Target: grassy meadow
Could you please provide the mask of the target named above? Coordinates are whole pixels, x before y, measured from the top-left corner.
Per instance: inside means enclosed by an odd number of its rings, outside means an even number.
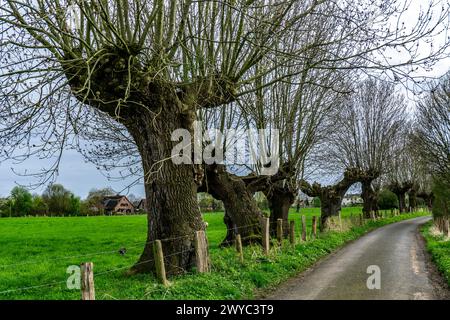
[[[363,227],[355,227],[343,232],[329,232],[321,234],[318,239],[300,243],[294,248],[286,243],[282,250],[275,246],[268,257],[264,256],[259,246],[246,247],[244,251],[245,260],[243,265],[238,261],[235,249],[218,247],[226,232],[223,222],[223,213],[204,213],[204,218],[209,224],[207,231],[213,272],[209,274],[196,274],[192,272],[169,279],[172,283],[169,287],[160,286],[154,277],[148,274],[129,276],[125,273],[139,257],[146,239],[146,217],[143,216],[39,218],[35,217],[21,218],[0,218],[0,299],[80,299],[80,291],[68,289],[66,283],[68,277],[67,268],[72,265],[78,265],[83,262],[92,261],[94,265],[96,299],[232,299],[253,298],[260,291],[275,285],[312,265],[317,260],[351,240],[355,239],[370,230],[385,224],[420,215],[425,213],[409,214],[367,222]],[[290,217],[296,221],[296,233],[300,232],[300,214],[307,215],[308,230],[311,230],[312,215],[320,215],[320,209],[316,208],[302,209],[299,215],[293,209]],[[361,212],[360,207],[350,207],[342,209],[342,217],[347,219]],[[117,251],[122,248],[126,248],[126,254],[122,255]]]

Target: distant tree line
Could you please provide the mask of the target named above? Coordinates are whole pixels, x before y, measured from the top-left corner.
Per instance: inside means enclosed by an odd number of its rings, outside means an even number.
[[[106,196],[116,195],[116,192],[110,187],[99,189],[92,189],[89,193],[86,199],[82,200],[72,192],[68,190],[61,184],[50,184],[41,195],[37,194],[33,194],[26,188],[22,186],[17,186],[12,189],[9,196],[0,200],[0,217],[44,216],[80,216],[101,215],[105,214],[103,207],[103,201]],[[133,203],[137,202],[138,198],[132,194],[126,197]]]
[[[41,216],[48,215],[57,216],[76,215],[80,215],[81,202],[80,198],[76,196],[60,184],[50,184],[41,195],[37,194],[33,194],[26,188],[21,186],[17,186],[12,189],[8,198],[0,200],[0,216],[4,217],[7,216],[15,217],[31,215]]]

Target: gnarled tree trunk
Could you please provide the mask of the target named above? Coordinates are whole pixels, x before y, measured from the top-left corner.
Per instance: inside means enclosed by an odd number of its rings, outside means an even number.
[[[399,205],[399,210],[401,213],[406,212],[407,208],[406,203],[406,193],[411,189],[412,185],[411,183],[406,182],[401,184],[399,183],[390,184],[389,189],[396,195],[398,199]]]
[[[218,164],[205,165],[206,174],[205,179],[206,183],[198,190],[210,193],[215,198],[222,201],[224,205],[226,213],[224,220],[228,228],[234,230],[241,235],[243,245],[261,241],[261,219],[263,216],[257,205],[252,193],[248,189],[245,182],[238,176],[228,173],[224,165]],[[221,245],[231,245],[230,238],[232,239],[232,233],[228,232],[226,237]]]
[[[372,185],[372,180],[363,180],[361,183],[362,187],[362,191],[361,195],[364,203],[363,204],[363,213],[365,217],[366,218],[370,218],[371,212],[377,211],[378,209],[377,198],[377,194]]]
[[[223,221],[226,227],[226,235],[224,240],[222,241],[221,246],[227,246],[231,245],[233,240],[234,240],[237,233],[236,227],[226,209],[224,211],[224,216]]]
[[[411,212],[415,211],[417,208],[417,191],[415,188],[411,188],[409,192],[408,191],[409,207]]]
[[[402,213],[406,211],[406,192],[398,191],[397,192],[393,191],[396,195],[398,199],[399,205],[399,211]]]
[[[321,209],[320,226],[320,230],[323,231],[328,229],[328,221],[330,217],[338,215],[340,210],[341,210],[341,206],[342,200],[344,196],[348,189],[339,190],[333,187],[323,188],[321,195],[319,196],[321,201]]]
[[[289,210],[295,199],[295,193],[287,187],[282,186],[280,182],[276,185],[274,185],[269,189],[264,192],[269,203],[270,213],[270,229],[272,235],[276,235],[277,222],[278,218],[283,220],[283,233],[286,238],[289,233],[289,224],[288,220]]]
[[[323,231],[328,228],[328,219],[332,216],[337,216],[341,207],[342,200],[346,192],[347,192],[351,185],[361,180],[362,177],[366,176],[366,173],[357,168],[348,168],[344,173],[344,177],[341,181],[334,185],[324,187],[317,183],[310,184],[304,180],[300,181],[300,190],[311,197],[319,197],[321,201],[321,217],[320,230]]]
[[[171,134],[175,129],[184,128],[192,131],[191,125],[177,107],[176,100],[168,96],[161,95],[159,100],[160,110],[159,115],[144,111],[124,123],[132,135],[139,150],[142,160],[144,172],[144,180],[148,209],[148,229],[147,240],[142,255],[130,272],[150,272],[155,270],[153,250],[154,240],[160,239],[165,257],[165,267],[168,274],[176,274],[190,269],[195,264],[194,239],[195,231],[204,230],[205,226],[197,202],[197,184],[194,178],[193,165],[189,164],[175,164],[171,159],[172,148],[179,142],[171,142]]]

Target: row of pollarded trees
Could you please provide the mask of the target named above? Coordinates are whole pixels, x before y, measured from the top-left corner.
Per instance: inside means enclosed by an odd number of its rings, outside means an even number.
[[[391,0],[358,2],[317,0],[233,1],[150,0],[72,1],[71,9],[76,9],[76,20],[68,23],[66,2],[39,0],[6,0],[0,11],[1,36],[0,51],[0,142],[2,158],[22,160],[36,154],[56,160],[49,169],[38,173],[44,181],[56,173],[63,148],[76,147],[102,169],[119,168],[123,175],[132,175],[144,182],[148,206],[148,238],[141,257],[132,271],[139,272],[155,269],[151,243],[157,239],[174,238],[162,244],[165,254],[172,256],[165,270],[170,274],[191,268],[194,261],[194,231],[205,229],[197,201],[196,193],[205,190],[224,202],[227,223],[234,225],[243,238],[258,241],[260,237],[259,219],[262,215],[253,199],[254,192],[263,191],[268,198],[272,217],[286,217],[286,206],[305,183],[309,171],[308,161],[319,142],[330,145],[336,132],[335,123],[347,119],[339,111],[342,106],[350,116],[353,108],[362,108],[354,101],[365,82],[359,86],[362,71],[376,71],[376,75],[386,79],[415,81],[410,71],[414,68],[427,68],[447,54],[448,41],[438,44],[425,56],[415,49],[419,43],[426,43],[448,27],[448,5],[429,3],[427,10],[419,11],[412,26],[404,24],[410,6]],[[266,167],[276,163],[263,160],[255,163],[174,163],[172,151],[179,141],[173,141],[173,132],[180,128],[191,134],[191,146],[198,142],[194,134],[195,120],[201,120],[208,130],[215,123],[220,129],[243,128],[268,129],[269,135],[280,128],[280,144],[272,144],[271,139],[263,139],[274,155],[280,155],[278,170],[273,175],[261,175]],[[311,186],[320,191],[325,217],[335,214],[337,197],[351,184],[362,179],[369,180],[378,174],[377,158],[370,157],[370,163],[356,158],[340,167],[343,180],[334,187]],[[224,142],[218,142],[213,152],[230,147]],[[372,152],[378,148],[372,144],[360,152]],[[391,92],[386,96],[395,101]],[[395,63],[389,58],[396,54]],[[356,133],[353,138],[363,139]]]
[[[417,120],[417,129],[412,137],[412,146],[420,159],[427,174],[428,178],[427,186],[430,186],[433,206],[433,217],[450,217],[450,72],[441,79],[429,85],[429,89],[423,99],[418,105]]]

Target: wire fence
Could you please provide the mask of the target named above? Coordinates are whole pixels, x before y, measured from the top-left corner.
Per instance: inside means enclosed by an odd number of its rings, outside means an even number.
[[[231,228],[220,229],[221,232],[227,233],[231,232],[232,238],[223,240],[220,246],[227,246],[231,247],[235,244],[237,251],[241,250],[236,244],[237,235],[239,235],[239,241],[251,243],[261,245],[261,234],[257,232],[262,229],[268,234],[266,236],[270,241],[268,250],[273,249],[270,254],[275,254],[280,251],[284,241],[290,242],[294,247],[297,243],[314,240],[319,237],[318,227],[320,216],[313,216],[308,219],[303,215],[299,215],[297,219],[285,220],[270,221],[266,220],[255,223],[242,226],[235,226]],[[355,216],[344,217],[338,216],[330,219],[330,230],[344,231],[354,226],[359,226],[373,220],[396,216],[398,212],[393,211],[381,214],[373,213],[369,219],[365,218],[362,214]],[[186,234],[168,238],[150,240],[143,242],[134,242],[129,245],[123,247],[127,250],[134,248],[138,248],[141,250],[150,245],[154,245],[158,242],[166,244],[163,248],[174,248],[166,243],[169,242],[176,242],[182,239],[190,239],[196,242],[197,230]],[[98,256],[105,256],[115,254],[121,254],[120,250],[112,250],[93,252],[82,254],[63,256],[59,256],[45,259],[45,263],[76,259],[80,262],[84,262],[93,257]],[[95,277],[101,277],[115,272],[127,270],[148,264],[150,269],[154,269],[154,264],[157,263],[155,255],[152,258],[141,260],[137,262],[120,266],[102,271],[95,272]],[[180,267],[172,263],[171,257],[189,254],[198,257],[198,253],[199,249],[197,245],[174,252],[170,249],[168,254],[162,254],[162,264],[173,270]],[[16,292],[47,288],[53,287],[59,285],[67,284],[68,279],[66,279],[30,286],[19,287],[0,291],[0,296]],[[36,265],[44,263],[41,260],[33,260],[10,264],[0,265],[0,270],[8,268],[13,268],[26,265]],[[294,236],[286,238],[290,234],[292,221],[293,221],[294,229]],[[207,244],[207,239],[205,234],[206,252],[213,248]],[[111,294],[104,293],[104,297],[114,298]],[[211,264],[208,254],[206,255],[207,263]],[[268,227],[265,231],[263,226],[264,221]],[[181,268],[179,272],[189,272]],[[147,292],[142,296],[144,297],[151,293]],[[242,252],[238,252],[242,256]]]

